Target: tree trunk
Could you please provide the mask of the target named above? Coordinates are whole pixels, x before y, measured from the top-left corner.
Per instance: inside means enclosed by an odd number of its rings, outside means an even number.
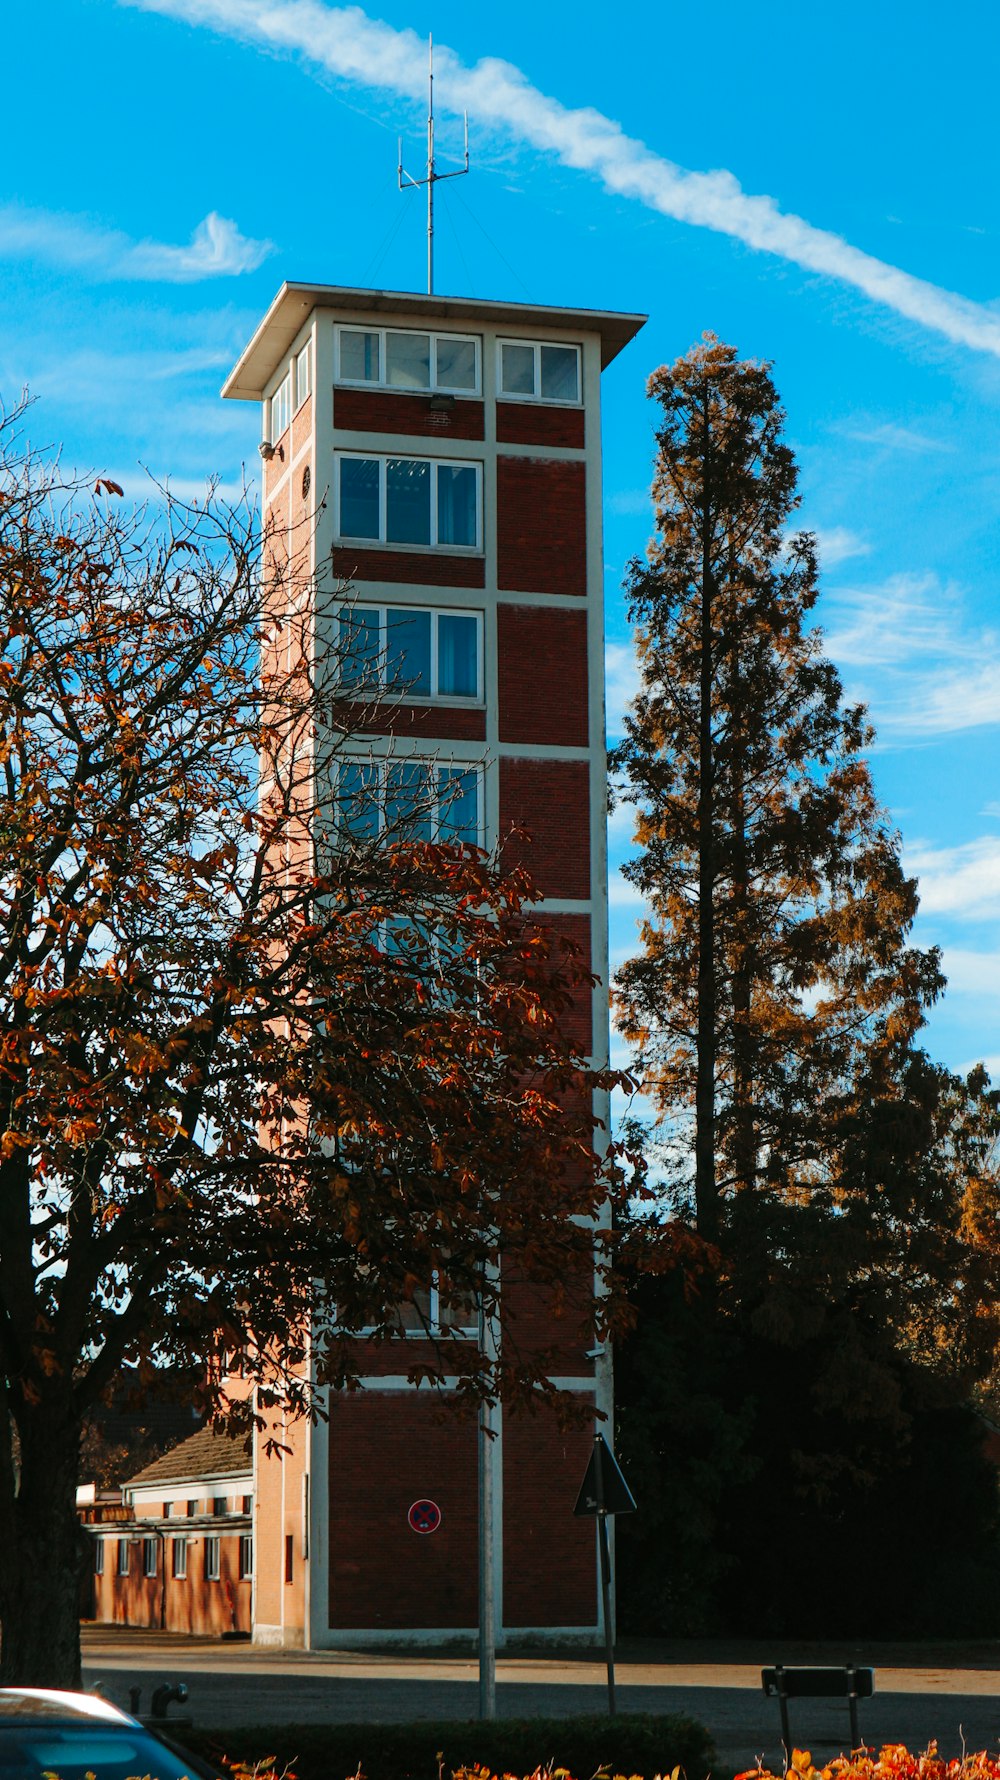
[[[702,571],[700,631],[698,845],[698,968],[695,1101],[695,1204],[697,1232],[708,1241],[716,1242],[720,1232],[716,1157],[716,1073],[717,1051],[715,932],[715,803],[713,721],[714,650],[713,646],[714,582],[711,564],[712,532],[707,495],[702,512]],[[710,439],[706,405],[706,440]]]
[[[79,1688],[81,1684],[79,1594],[84,1547],[75,1506],[81,1428],[75,1418],[50,1404],[36,1409],[21,1402],[18,1415],[19,1461],[15,1469],[7,1438],[0,1463],[5,1487],[0,1490],[0,1680],[5,1685]]]

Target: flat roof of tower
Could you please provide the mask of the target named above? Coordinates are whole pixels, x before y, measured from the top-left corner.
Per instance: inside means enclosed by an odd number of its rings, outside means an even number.
[[[643,314],[589,310],[504,301],[291,282],[284,283],[222,388],[223,398],[259,400],[276,365],[286,356],[307,315],[316,307],[352,310],[468,322],[477,320],[490,324],[543,326],[570,332],[586,331],[600,334],[602,369],[610,363],[649,319]]]

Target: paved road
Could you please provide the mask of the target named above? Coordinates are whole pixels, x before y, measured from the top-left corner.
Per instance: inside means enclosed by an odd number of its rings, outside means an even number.
[[[945,1755],[961,1754],[963,1735],[968,1749],[1000,1748],[1000,1644],[944,1647],[788,1645],[777,1647],[697,1645],[640,1646],[620,1651],[617,1673],[620,1711],[688,1712],[708,1725],[718,1749],[720,1772],[781,1760],[777,1706],[760,1693],[760,1667],[776,1660],[815,1662],[867,1661],[876,1668],[876,1698],[860,1706],[862,1733],[871,1744],[898,1740],[921,1750],[934,1738]],[[474,1658],[339,1651],[312,1653],[261,1650],[210,1640],[104,1628],[84,1630],[85,1685],[100,1684],[107,1697],[127,1706],[130,1685],[141,1685],[146,1708],[152,1686],[161,1679],[186,1680],[196,1723],[227,1728],[286,1723],[355,1722],[474,1718],[477,1711],[477,1670]],[[498,1712],[501,1717],[562,1716],[605,1710],[604,1667],[592,1656],[502,1656],[498,1662]],[[850,1741],[846,1703],[817,1701],[791,1704],[792,1739],[826,1759]]]

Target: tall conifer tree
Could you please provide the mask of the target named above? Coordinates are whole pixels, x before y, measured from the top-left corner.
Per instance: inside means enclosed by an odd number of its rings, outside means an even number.
[[[840,679],[809,622],[818,592],[814,539],[787,533],[797,502],[795,461],[782,436],[784,416],[766,365],[738,360],[735,350],[707,335],[703,344],[649,380],[662,411],[653,489],[657,530],[646,560],[631,563],[627,590],[641,666],[641,685],[614,760],[637,812],[638,853],[624,870],[649,905],[640,950],[618,973],[619,1023],[639,1048],[659,1111],[670,1128],[694,1131],[694,1197],[698,1232],[713,1242],[725,1234],[728,1207],[756,1188],[803,1203],[814,1190],[827,1197],[844,1167],[845,1144],[879,1099],[895,1099],[927,1007],[942,987],[937,953],[909,945],[917,888],[901,867],[898,839],[875,796],[865,755],[873,737],[863,707],[845,705]]]

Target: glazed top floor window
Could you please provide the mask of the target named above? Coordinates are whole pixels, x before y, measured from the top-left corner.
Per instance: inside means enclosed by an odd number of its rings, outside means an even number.
[[[473,336],[395,329],[365,329],[343,326],[337,328],[337,381],[411,391],[438,391],[454,394],[476,395],[480,388],[480,341]]]
[[[501,340],[499,344],[498,393],[502,399],[537,401],[563,405],[579,405],[581,398],[580,348],[576,345],[518,340]]]

